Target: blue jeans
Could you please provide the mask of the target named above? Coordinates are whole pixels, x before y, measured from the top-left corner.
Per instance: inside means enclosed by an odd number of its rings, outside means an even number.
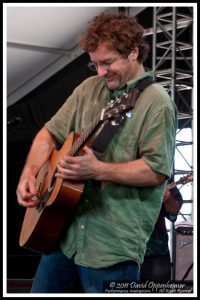
[[[139,281],[139,268],[137,263],[131,261],[127,262],[123,262],[106,268],[94,269],[93,268],[80,266],[75,264],[73,258],[69,259],[60,251],[57,251],[50,254],[43,254],[33,281],[33,284],[31,289],[31,293],[105,293],[103,282],[110,281],[120,281],[124,282],[133,281]]]

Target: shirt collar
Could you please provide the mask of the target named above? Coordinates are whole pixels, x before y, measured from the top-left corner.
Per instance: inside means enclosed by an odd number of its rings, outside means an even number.
[[[153,71],[149,69],[145,68],[145,74],[139,77],[137,77],[128,81],[125,85],[119,88],[114,90],[114,91],[109,90],[110,94],[110,100],[116,98],[116,97],[120,97],[124,92],[127,93],[128,93],[129,90],[135,86],[138,81],[142,79],[147,77],[151,77],[153,75]]]

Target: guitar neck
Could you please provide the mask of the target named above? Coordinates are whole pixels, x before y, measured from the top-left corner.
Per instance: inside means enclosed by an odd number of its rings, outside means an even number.
[[[98,116],[98,118],[94,120],[94,121],[86,131],[80,136],[79,137],[75,142],[69,152],[69,155],[74,156],[77,154],[77,153],[84,145],[91,136],[96,129],[103,123],[103,119],[102,121]]]
[[[184,185],[188,183],[193,181],[193,174],[192,172],[187,175],[182,177],[178,180],[178,181],[167,184],[167,189],[169,190],[176,186],[180,184]]]
[[[135,102],[138,96],[138,90],[136,89],[131,89],[128,94],[122,95],[121,98],[117,98],[116,101],[111,102],[111,105],[108,105],[108,107],[102,109],[100,116],[96,119],[94,121],[88,129],[76,140],[71,149],[68,155],[75,156],[77,153],[84,145],[91,136],[95,130],[97,130],[100,125],[106,120],[115,119],[119,117],[119,115],[120,115],[133,108],[135,104]]]

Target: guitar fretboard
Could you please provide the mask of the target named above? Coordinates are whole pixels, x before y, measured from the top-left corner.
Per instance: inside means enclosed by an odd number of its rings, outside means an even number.
[[[69,155],[74,156],[77,154],[77,153],[83,146],[87,141],[95,129],[97,129],[97,127],[101,125],[103,121],[98,117],[90,126],[75,142],[72,147],[70,151],[69,150]]]

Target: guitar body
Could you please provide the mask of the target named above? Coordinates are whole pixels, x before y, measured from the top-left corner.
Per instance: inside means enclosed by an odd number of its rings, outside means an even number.
[[[26,211],[23,222],[19,242],[20,246],[24,247],[39,253],[44,253],[53,250],[58,243],[61,234],[65,226],[70,224],[71,221],[80,199],[84,186],[84,182],[77,182],[69,181],[54,177],[56,171],[56,167],[59,160],[63,155],[68,153],[72,146],[76,138],[76,134],[72,133],[68,136],[60,151],[54,150],[49,160],[43,165],[38,174],[36,180],[37,194],[39,201],[39,206],[32,208],[27,208]]]

